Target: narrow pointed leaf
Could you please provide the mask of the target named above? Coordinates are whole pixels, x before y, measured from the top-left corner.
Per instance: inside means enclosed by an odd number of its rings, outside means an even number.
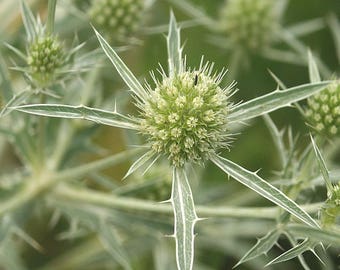
[[[133,163],[124,177],[124,179],[131,175],[133,173],[147,162],[153,157],[155,156],[155,155],[154,151],[149,151],[147,152],[139,158]]]
[[[0,96],[2,96],[3,100],[3,101],[7,102],[12,98],[13,92],[13,91],[10,78],[9,77],[8,70],[6,64],[2,55],[0,51]]]
[[[101,222],[100,227],[100,239],[104,247],[110,254],[113,258],[115,260],[126,270],[132,270],[132,268],[129,262],[127,254],[125,253],[120,244],[117,238],[119,238],[117,236],[111,227],[107,224],[103,222]]]
[[[320,171],[326,184],[328,194],[331,194],[333,190],[333,186],[330,179],[329,175],[329,171],[327,169],[326,164],[322,156],[320,151],[313,138],[311,134],[310,136],[315,154],[316,156]]]
[[[21,8],[23,23],[25,28],[28,41],[33,41],[34,39],[37,35],[37,24],[35,19],[31,11],[27,5],[25,0],[21,0]]]
[[[0,117],[4,116],[10,112],[13,108],[14,107],[19,105],[25,102],[33,93],[32,91],[28,90],[24,90],[19,93],[13,96],[5,106],[0,111]]]
[[[225,172],[239,182],[258,193],[260,195],[266,198],[287,211],[308,225],[314,227],[319,227],[316,221],[305,212],[301,207],[288,197],[281,191],[264,180],[256,174],[247,170],[231,161],[216,155],[211,157],[212,161]]]
[[[196,214],[195,209],[193,198],[191,190],[185,171],[182,169],[174,168],[173,173],[173,180],[171,200],[174,212],[175,221],[174,228],[174,235],[176,243],[176,259],[178,270],[191,270],[193,265],[194,251],[194,226],[198,218]]]
[[[277,230],[272,230],[274,231],[271,231],[266,235],[260,239],[258,241],[255,246],[252,247],[241,259],[235,266],[234,268],[241,264],[245,262],[253,259],[263,254],[266,254],[276,243],[281,233],[281,232]]]
[[[322,229],[313,228],[300,224],[292,224],[287,226],[289,227],[287,228],[289,232],[298,237],[307,237],[315,241],[324,243],[325,244],[331,244],[335,246],[339,246],[340,248],[340,230],[322,228],[324,229],[320,230]]]
[[[120,75],[121,77],[130,89],[136,96],[142,100],[146,100],[147,98],[147,94],[145,90],[138,80],[120,58],[116,52],[114,50],[98,32],[94,29],[96,35],[102,48],[107,56],[110,60]]]
[[[38,104],[34,105],[25,105],[16,107],[13,109],[27,113],[44,116],[60,118],[79,119],[83,119],[95,122],[95,123],[107,125],[121,128],[132,129],[134,130],[138,129],[138,124],[132,121],[132,119],[116,112],[113,112],[102,110],[80,105],[80,106],[65,105],[53,104]]]
[[[56,8],[56,4],[57,0],[49,0],[48,3],[48,10],[47,21],[46,28],[48,32],[49,33],[53,33],[54,31],[55,14]]]
[[[170,15],[169,30],[167,40],[168,57],[169,73],[170,77],[172,77],[176,74],[181,72],[182,70],[182,53],[180,41],[180,30],[177,26],[176,20],[174,15],[172,11]]]
[[[318,68],[316,63],[310,50],[308,52],[308,66],[310,82],[315,83],[320,82],[321,80]]]
[[[311,250],[313,250],[315,243],[314,243],[307,238],[302,242],[289,250],[285,252],[273,260],[269,262],[266,266],[268,266],[273,264],[282,262],[290,260],[300,255],[306,251]]]
[[[310,96],[320,91],[326,87],[331,81],[323,81],[325,82],[314,83],[301,85],[296,87],[289,88],[285,90],[278,90],[259,97],[246,102],[236,106],[229,116],[230,121],[243,121],[265,114],[283,107],[289,106],[293,103],[297,102]]]
[[[282,168],[284,168],[287,162],[286,150],[285,148],[282,134],[278,129],[273,121],[268,114],[267,114],[263,116],[263,118],[270,133],[274,143],[276,147],[277,152],[280,159],[280,161]]]
[[[336,52],[339,64],[340,62],[340,23],[336,15],[335,14],[331,14],[328,19],[329,26],[333,36],[335,48],[336,48]]]

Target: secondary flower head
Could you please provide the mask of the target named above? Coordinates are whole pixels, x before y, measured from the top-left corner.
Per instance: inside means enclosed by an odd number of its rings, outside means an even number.
[[[229,88],[223,89],[218,85],[224,73],[215,76],[211,75],[211,66],[206,65],[197,71],[186,71],[176,74],[172,77],[166,77],[164,74],[161,82],[156,81],[156,86],[155,90],[150,91],[150,95],[146,102],[140,106],[143,120],[141,121],[140,128],[141,133],[145,135],[154,152],[158,154],[165,154],[173,165],[177,167],[181,167],[187,162],[201,162],[208,158],[210,154],[218,149],[228,145],[228,137],[227,118],[230,106],[228,100]]]
[[[247,50],[253,51],[260,50],[269,45],[273,38],[273,34],[278,24],[277,17],[274,8],[275,1],[269,0],[228,0],[221,10],[220,17],[220,30],[225,33],[232,44],[232,46],[239,46]]]
[[[340,134],[340,82],[337,81],[332,83],[325,89],[319,93],[309,98],[307,101],[308,106],[305,110],[305,116],[309,125],[313,127],[316,131],[327,136],[333,137]]]
[[[89,14],[91,20],[94,24],[97,27],[107,34],[107,35],[116,39],[121,39],[126,37],[132,34],[137,30],[141,23],[144,7],[144,0],[94,0],[90,9]]]
[[[29,72],[33,79],[36,84],[43,87],[49,84],[53,80],[58,69],[64,65],[65,58],[62,46],[55,35],[42,35],[37,37],[29,44],[27,54],[27,63],[29,67]]]

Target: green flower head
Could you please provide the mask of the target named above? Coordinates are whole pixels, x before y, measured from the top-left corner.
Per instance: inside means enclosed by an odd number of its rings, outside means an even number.
[[[177,74],[172,77],[166,77],[164,74],[161,82],[156,80],[156,89],[150,91],[150,96],[146,102],[140,106],[143,119],[140,124],[140,132],[145,135],[154,152],[160,154],[165,154],[174,166],[179,167],[183,166],[187,162],[202,162],[209,157],[209,154],[228,145],[228,137],[227,118],[230,106],[228,99],[230,87],[226,89],[220,88],[219,83],[224,73],[213,76],[211,75],[212,67],[207,64],[198,70],[192,71],[185,71]]]
[[[94,25],[103,31],[107,35],[116,39],[121,39],[127,37],[132,34],[137,30],[141,23],[144,7],[144,0],[94,0],[89,11],[90,20],[92,21]]]
[[[221,10],[220,17],[220,29],[229,39],[234,47],[240,47],[246,50],[251,51],[261,50],[269,45],[273,38],[273,34],[278,24],[277,17],[274,11],[274,7],[275,1],[269,0],[228,0]]]
[[[64,54],[63,49],[56,36],[50,35],[43,35],[37,37],[30,43],[28,47],[27,58],[27,63],[29,68],[29,72],[32,77],[33,81],[40,87],[44,87],[51,83],[54,79],[57,71],[60,68],[64,65],[65,58]]]
[[[340,134],[340,84],[338,80],[330,85],[325,89],[318,94],[311,97],[307,100],[308,107],[305,110],[305,116],[309,125],[315,129],[318,133],[323,134],[327,136],[332,137],[336,136]]]

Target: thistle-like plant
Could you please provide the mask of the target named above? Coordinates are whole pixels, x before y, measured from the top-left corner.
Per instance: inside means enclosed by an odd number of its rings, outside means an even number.
[[[167,39],[168,57],[168,72],[161,70],[161,78],[157,80],[154,74],[154,87],[147,83],[144,87],[100,34],[96,30],[96,34],[102,48],[129,88],[139,112],[137,116],[124,115],[118,112],[116,107],[113,111],[91,108],[82,105],[78,106],[55,104],[38,104],[17,106],[16,110],[27,113],[45,116],[76,119],[86,119],[97,123],[125,129],[134,130],[145,138],[145,143],[140,147],[145,153],[133,163],[126,175],[126,178],[143,166],[146,170],[162,157],[168,159],[169,165],[172,169],[172,188],[170,201],[174,212],[174,237],[176,241],[176,259],[178,269],[192,270],[194,254],[194,225],[199,219],[196,213],[193,196],[188,177],[188,169],[196,163],[203,164],[209,160],[219,167],[224,172],[252,190],[276,204],[312,229],[318,232],[319,224],[295,202],[278,189],[253,172],[248,171],[239,165],[223,157],[219,153],[229,145],[231,130],[229,130],[233,123],[239,123],[289,105],[320,91],[328,82],[313,83],[270,93],[247,102],[231,106],[230,92],[234,85],[226,87],[220,86],[224,73],[214,73],[211,65],[202,63],[198,69],[190,69],[186,67],[182,54],[180,39],[180,30],[177,26],[175,17],[171,14]]]
[[[135,33],[141,25],[145,10],[145,1],[143,0],[132,1],[128,0],[117,1],[115,0],[93,0],[90,7],[89,11],[89,15],[90,19],[94,25],[109,37],[114,40],[123,40]]]
[[[40,17],[35,18],[31,11],[24,0],[19,2],[21,3],[22,17],[26,35],[26,54],[16,48],[8,44],[7,46],[23,60],[25,66],[16,66],[13,69],[23,72],[24,77],[26,78],[30,86],[30,89],[36,92],[53,95],[53,91],[48,91],[52,86],[58,84],[62,84],[73,75],[86,70],[91,63],[86,62],[86,54],[80,62],[75,54],[85,45],[83,43],[75,47],[67,50],[65,46],[60,40],[54,29],[54,21],[56,1],[48,1],[48,12],[46,24],[42,24]]]
[[[198,21],[214,35],[206,39],[214,45],[226,51],[231,55],[229,60],[231,69],[232,77],[240,72],[242,68],[248,67],[252,56],[258,55],[267,59],[297,65],[307,65],[308,61],[305,53],[308,48],[299,38],[319,30],[324,27],[324,23],[322,19],[315,19],[288,26],[282,24],[284,14],[289,0],[278,1],[256,0],[252,1],[244,0],[227,0],[222,3],[219,9],[220,11],[216,16],[212,17],[198,7],[189,0],[166,0],[190,16]],[[329,76],[331,73],[327,66],[319,59],[317,59],[322,75]],[[282,43],[285,46],[277,46]]]

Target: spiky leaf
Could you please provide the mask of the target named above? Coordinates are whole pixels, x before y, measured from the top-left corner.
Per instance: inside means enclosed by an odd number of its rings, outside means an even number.
[[[308,239],[305,239],[304,241],[290,249],[274,259],[275,260],[270,261],[266,266],[272,265],[273,264],[282,262],[287,261],[296,257],[309,250],[313,250],[315,246],[315,243]]]
[[[265,254],[274,246],[278,239],[281,233],[281,232],[277,230],[273,230],[260,239],[258,241],[240,260],[235,266],[236,267],[241,264],[245,262],[253,259],[263,254]]]
[[[169,73],[170,77],[172,77],[176,74],[182,72],[182,52],[180,38],[180,30],[177,26],[176,20],[174,15],[172,11],[170,15],[169,30],[167,38],[168,57]]]
[[[175,222],[174,227],[174,235],[176,242],[176,258],[178,270],[190,270],[192,269],[194,254],[194,225],[198,219],[196,214],[195,209],[193,198],[190,186],[187,177],[186,173],[183,169],[175,168],[173,170],[173,183],[172,190],[171,201],[174,211]]]
[[[33,105],[26,105],[15,107],[13,109],[27,113],[44,116],[61,118],[78,119],[83,119],[95,122],[95,123],[107,125],[117,127],[136,130],[138,126],[136,122],[132,121],[132,119],[121,114],[117,112],[113,112],[97,109],[96,109],[81,105],[77,106],[68,105],[50,104],[35,104]]]
[[[316,221],[305,212],[301,207],[288,197],[281,191],[264,180],[255,173],[251,172],[236,164],[231,161],[216,155],[211,157],[212,161],[225,172],[241,183],[284,209],[305,223],[313,227],[319,227]]]
[[[326,184],[327,190],[329,195],[333,191],[333,187],[331,181],[330,182],[329,172],[327,169],[326,164],[322,156],[320,151],[313,138],[311,134],[310,136],[311,140],[315,154],[316,156],[320,171]]]
[[[147,94],[145,90],[138,80],[133,74],[130,70],[125,64],[114,50],[99,33],[94,29],[96,35],[99,41],[102,48],[120,75],[121,77],[130,89],[136,96],[142,100],[146,100],[147,98]]]
[[[285,90],[278,90],[259,97],[246,102],[239,105],[235,107],[229,116],[229,120],[235,122],[239,122],[259,116],[265,114],[283,107],[289,106],[293,103],[297,102],[310,96],[325,88],[331,81],[323,81],[325,82],[314,83],[301,85],[296,87],[289,88]]]

